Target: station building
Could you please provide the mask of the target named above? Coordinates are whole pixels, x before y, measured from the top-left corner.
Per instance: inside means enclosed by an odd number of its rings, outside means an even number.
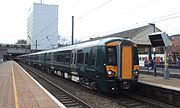
[[[172,44],[172,52],[175,53],[179,53],[180,55],[180,34],[176,34],[178,35],[173,35],[171,36]]]
[[[31,47],[31,50],[45,50],[55,48],[59,47],[58,46],[58,5],[51,5],[36,3],[34,3],[32,7],[30,9],[28,13],[27,26],[27,45],[28,43]]]
[[[172,46],[170,48],[170,53],[171,51],[170,55],[172,55],[173,59],[172,57],[173,61],[173,63],[178,62],[176,61],[180,60],[180,34],[176,34],[178,35],[173,35],[171,36]]]

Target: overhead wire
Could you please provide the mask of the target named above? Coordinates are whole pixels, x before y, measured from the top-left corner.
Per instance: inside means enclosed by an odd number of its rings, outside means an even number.
[[[109,0],[105,2],[95,8],[92,9],[81,16],[77,18],[76,17],[76,21],[81,19],[85,17],[99,9],[104,6],[110,3],[112,0]],[[67,23],[69,24],[67,24],[63,27],[61,28],[63,29],[68,28],[66,27],[71,26],[71,24]]]
[[[180,17],[180,11],[178,12],[177,12],[170,14],[155,18],[151,19],[152,20],[147,20],[137,23],[132,24],[125,26],[124,26],[120,28],[115,29],[105,33],[100,33],[103,34],[108,34],[109,32],[116,31],[120,29],[123,30],[121,29],[125,29],[138,25],[146,25],[152,22],[153,20],[153,23],[157,23],[163,21],[171,19],[178,18]],[[97,33],[96,35],[98,35]]]
[[[46,39],[47,39],[46,36],[50,37],[55,36],[53,35],[59,32],[57,31],[53,32],[54,33],[44,35],[44,38],[40,40],[42,41]]]
[[[154,19],[155,22],[160,22],[166,20],[172,19],[180,17],[180,12],[176,12],[176,13],[171,14],[160,17]]]
[[[28,37],[35,47],[35,44],[29,35],[28,36]]]
[[[109,0],[105,2],[95,8],[94,8],[91,10],[87,12],[81,16],[77,18],[77,20],[81,19],[96,11],[102,7],[110,3],[111,2],[113,1],[111,0]],[[174,16],[172,15],[176,15],[180,13],[180,12],[176,12],[176,13],[171,14],[156,18],[153,19],[155,22],[158,22],[166,20],[180,17],[180,16]],[[146,23],[152,21],[152,19],[151,20],[147,20],[142,22],[139,22],[143,24],[144,23],[148,24]],[[139,24],[139,23],[137,23],[130,25],[122,27],[124,28],[129,26],[133,26]],[[137,7],[135,8],[140,8],[146,6],[147,4],[148,3],[145,4]],[[39,32],[39,34],[46,30],[49,26],[47,28],[41,29],[43,30]],[[150,1],[153,2],[158,1],[156,0],[152,0],[154,1]],[[65,26],[69,26],[72,24],[68,24]],[[51,24],[50,22],[50,26],[53,22],[54,24],[54,20]],[[49,35],[45,35],[48,36],[49,38]],[[173,17],[168,17],[171,16]],[[164,18],[167,17],[169,18]],[[65,28],[64,26],[63,28]]]
[[[54,49],[53,45],[52,44],[47,35],[46,36],[46,37],[52,48]]]
[[[159,0],[153,0],[151,1],[146,3],[133,8],[126,10],[128,11],[120,12],[123,13],[128,13],[132,11],[134,11],[141,8],[148,6],[158,1]]]
[[[94,12],[103,7],[113,1],[111,0],[109,0],[105,2],[93,9],[89,11],[83,15],[78,18],[79,19],[81,19],[85,17]]]
[[[94,8],[91,10],[87,12],[81,16],[76,19],[77,20],[79,20],[85,17],[94,12],[103,7],[113,1],[111,0],[109,0],[105,2],[95,8]],[[147,3],[139,6],[137,7],[135,7],[135,9],[144,7],[148,5],[150,5],[150,3],[153,3],[159,0],[154,0],[152,1]],[[64,29],[69,26],[70,26],[70,24],[67,24],[67,26],[66,24],[64,28],[63,26]],[[134,10],[134,8],[133,8],[129,11]],[[127,13],[127,12],[126,11],[126,13]]]

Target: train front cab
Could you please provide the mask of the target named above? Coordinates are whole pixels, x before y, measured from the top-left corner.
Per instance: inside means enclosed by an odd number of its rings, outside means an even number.
[[[121,40],[123,41],[119,41],[111,42],[106,44],[106,63],[105,65],[106,77],[101,91],[110,92],[118,92],[124,90],[128,90],[134,88],[138,81],[139,71],[138,54],[137,49],[137,45],[130,41],[126,40]]]

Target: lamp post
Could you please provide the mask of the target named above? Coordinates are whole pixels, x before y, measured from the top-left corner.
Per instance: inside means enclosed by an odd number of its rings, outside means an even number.
[[[36,53],[37,51],[37,39],[36,42],[35,47]]]
[[[72,46],[74,43],[74,16],[72,16]]]
[[[168,54],[168,47],[166,45],[164,48],[165,52],[164,63],[164,74],[163,75],[164,79],[169,79],[169,75],[168,66],[168,56],[167,58]]]
[[[157,49],[153,48],[154,56],[154,76],[158,75],[157,74],[156,69],[156,50]]]

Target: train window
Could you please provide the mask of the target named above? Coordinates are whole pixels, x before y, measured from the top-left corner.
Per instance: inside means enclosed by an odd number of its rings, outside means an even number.
[[[60,53],[57,57],[57,61],[62,62],[62,64],[65,60],[65,54],[64,53]]]
[[[88,58],[89,54],[87,52],[85,55],[85,64],[88,64],[88,60],[89,56]]]
[[[65,56],[65,62],[69,64],[70,62],[70,54],[71,56],[70,52],[67,52]]]
[[[137,47],[134,47],[134,65],[139,65],[138,55],[138,51]]]
[[[71,58],[67,57],[65,58],[65,62],[69,64],[70,63],[70,59]]]
[[[106,61],[108,65],[117,65],[117,59],[116,46],[109,46],[111,47],[107,47],[106,52],[107,50],[106,57]]]
[[[55,53],[53,53],[53,60],[56,61],[57,61],[57,54]]]
[[[31,56],[33,57],[33,60],[36,60],[36,55]]]
[[[54,52],[54,61],[59,62],[60,62],[60,52],[56,52],[55,54]]]
[[[77,56],[77,63],[83,64],[84,58],[84,53],[78,53]]]
[[[91,62],[91,65],[95,65],[96,59],[96,48],[94,47],[91,48],[90,56],[91,60],[90,58]]]
[[[71,62],[70,62],[72,65],[73,61],[73,53],[71,53]]]
[[[91,65],[95,65],[95,56],[94,54],[91,58]]]
[[[43,59],[43,55],[41,53],[39,56],[39,60],[42,61]]]
[[[75,65],[76,63],[76,61],[77,53],[75,53],[74,62]]]
[[[36,55],[36,60],[40,60],[40,56],[38,55]]]
[[[50,61],[51,59],[51,55],[52,54],[48,53],[46,55],[46,61]]]

